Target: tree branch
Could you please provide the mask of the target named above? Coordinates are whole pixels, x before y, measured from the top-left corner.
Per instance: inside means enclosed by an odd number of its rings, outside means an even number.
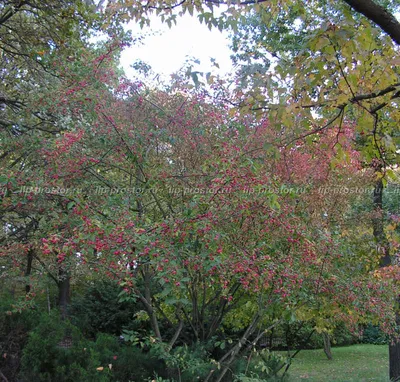
[[[362,14],[366,17],[371,21],[375,23],[385,32],[391,37],[393,41],[400,45],[400,24],[395,17],[383,7],[372,0],[344,0],[351,8],[357,12]]]
[[[183,328],[183,321],[181,321],[180,320],[179,325],[174,335],[168,345],[168,350],[170,351],[173,347],[179,336]]]
[[[1,369],[0,372],[0,376],[3,380],[4,382],[8,382],[8,380],[5,375],[1,372]]]

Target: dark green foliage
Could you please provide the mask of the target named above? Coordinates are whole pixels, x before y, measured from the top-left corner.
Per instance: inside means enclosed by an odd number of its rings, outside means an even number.
[[[58,381],[62,382],[77,381],[96,381],[101,382],[109,380],[105,372],[100,374],[96,368],[101,366],[98,354],[90,347],[90,343],[84,339],[80,331],[70,323],[66,321],[61,321],[58,311],[49,315],[43,314],[36,328],[30,333],[28,342],[23,351],[22,364],[20,378],[24,381]]]
[[[118,339],[114,336],[103,334],[99,334],[96,341],[93,345],[94,350],[99,356],[101,365],[107,365],[112,364],[111,380],[123,382],[128,381],[145,381],[149,378],[153,378],[155,374],[162,376],[166,376],[165,364],[161,361],[151,352],[144,352],[139,348],[124,344],[119,343]]]
[[[28,331],[35,326],[40,315],[38,311],[34,309],[26,310],[20,313],[12,312],[13,309],[11,299],[7,296],[2,295],[0,301],[0,369],[5,376],[11,381],[15,379],[20,369],[20,361],[22,350],[26,343],[28,338]]]
[[[399,199],[400,192],[400,188],[398,184],[394,183],[389,183],[383,193],[383,209],[388,212],[386,217],[390,223],[390,219],[400,214],[400,197]]]
[[[388,339],[386,335],[380,330],[378,326],[375,326],[371,324],[368,324],[363,331],[362,342],[367,344],[384,345],[389,343]]]
[[[235,364],[233,369],[233,373],[237,382],[243,382],[280,381],[284,381],[279,374],[286,365],[286,358],[283,356],[276,353],[272,353],[265,349],[261,351],[251,353],[248,357],[239,359]]]
[[[209,348],[212,343],[196,343],[191,346],[178,346],[168,353],[163,347],[159,347],[157,351],[158,357],[165,361],[167,368],[167,377],[175,381],[185,382],[202,381],[206,378],[212,368],[215,357],[210,355]],[[286,363],[286,357],[263,349],[262,351],[252,352],[249,357],[241,357],[233,363],[223,379],[224,382],[240,381],[255,380],[250,378],[258,378],[259,381],[271,381],[278,377],[278,373]]]
[[[307,323],[296,323],[279,327],[275,330],[272,342],[272,348],[279,350],[285,350],[289,348],[290,350],[301,349],[319,349],[323,348],[323,337],[321,333],[314,331],[314,325],[311,321]],[[348,346],[359,342],[358,337],[351,333],[349,329],[343,324],[338,324],[330,335],[331,342],[333,346]]]
[[[94,339],[98,333],[107,333],[119,336],[124,328],[137,329],[137,325],[134,325],[134,321],[133,317],[139,308],[134,302],[127,301],[119,302],[120,287],[114,282],[108,281],[99,281],[94,285],[89,287],[83,295],[75,297],[71,306],[71,321],[82,330],[85,335]]]
[[[331,337],[332,345],[335,346],[347,346],[359,343],[360,341],[359,337],[358,337],[351,332],[344,324],[339,324],[334,330],[332,335]]]
[[[95,342],[85,339],[79,329],[69,322],[60,320],[58,311],[50,315],[45,314],[40,317],[40,321],[35,329],[30,333],[28,341],[23,351],[22,366],[20,377],[23,382],[40,381],[74,382],[79,381],[108,382],[144,381],[156,374],[163,376],[166,374],[165,364],[151,353],[147,353],[136,347],[130,346],[119,342],[118,337],[107,334],[99,334]]]
[[[183,382],[200,381],[205,379],[209,372],[212,366],[210,359],[210,356],[205,343],[195,343],[189,347],[185,345],[176,347],[169,353],[163,351],[159,352],[160,356],[164,359],[168,368],[168,376]]]

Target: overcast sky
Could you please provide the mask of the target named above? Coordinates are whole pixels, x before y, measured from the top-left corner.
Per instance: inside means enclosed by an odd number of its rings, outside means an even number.
[[[229,41],[227,32],[219,32],[216,28],[211,31],[203,24],[200,24],[197,18],[189,15],[185,15],[177,20],[177,26],[172,26],[170,30],[167,25],[162,24],[160,20],[156,16],[152,18],[151,26],[141,30],[139,26],[134,23],[129,23],[129,29],[132,29],[133,36],[143,34],[141,33],[160,32],[155,35],[144,38],[143,45],[137,45],[125,50],[122,55],[121,62],[127,74],[134,77],[134,71],[128,67],[136,60],[141,60],[151,65],[155,73],[163,75],[165,79],[169,78],[170,74],[179,70],[183,65],[188,56],[201,60],[200,66],[196,67],[196,70],[207,72],[213,70],[221,74],[226,74],[232,72],[232,67],[230,57]],[[219,70],[212,66],[209,58],[215,58],[220,67]]]

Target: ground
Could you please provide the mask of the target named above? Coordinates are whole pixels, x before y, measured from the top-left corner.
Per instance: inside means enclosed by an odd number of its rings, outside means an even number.
[[[290,369],[290,382],[308,381],[319,382],[388,382],[388,346],[380,345],[354,345],[347,347],[340,347],[332,349],[334,360],[332,361],[327,360],[323,350],[311,350],[299,352]]]

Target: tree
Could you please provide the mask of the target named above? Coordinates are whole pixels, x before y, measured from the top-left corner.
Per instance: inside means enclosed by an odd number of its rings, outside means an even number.
[[[2,189],[1,215],[2,227],[1,243],[4,247],[4,252],[14,254],[3,258],[14,262],[14,270],[22,271],[26,280],[26,293],[30,294],[33,275],[32,269],[38,266],[56,282],[60,290],[59,299],[61,307],[67,304],[69,293],[69,278],[61,267],[56,268],[52,265],[42,261],[42,254],[38,253],[41,237],[47,229],[53,225],[56,217],[61,225],[71,223],[68,219],[67,204],[57,190],[65,189],[65,184],[55,184],[54,179],[47,182],[46,165],[48,165],[42,145],[45,143],[50,146],[56,144],[61,134],[70,131],[73,124],[72,120],[67,120],[60,110],[45,108],[43,100],[49,90],[63,86],[73,86],[78,78],[83,79],[80,64],[85,59],[94,60],[97,51],[88,44],[89,32],[90,28],[97,29],[98,16],[90,13],[94,8],[85,2],[51,2],[21,1],[17,2],[9,1],[1,6],[0,31],[3,38],[0,48],[3,65],[2,72],[1,101],[3,106],[0,114],[2,151],[0,156],[2,171],[1,181]],[[109,61],[106,52],[99,52],[97,56],[103,53],[103,57],[95,62],[99,73],[99,67]],[[8,272],[12,268],[8,261],[1,271]],[[116,49],[115,45],[108,53],[111,56]],[[118,32],[116,28],[109,32]]]
[[[89,94],[86,86],[66,95],[65,106],[71,115],[86,115],[87,110],[95,110],[89,124],[83,123],[75,134],[68,134],[45,154],[52,160],[47,169],[48,176],[61,175],[72,186],[82,183],[103,188],[105,192],[91,193],[89,188],[73,198],[69,220],[77,219],[76,228],[65,227],[61,236],[46,238],[42,250],[51,254],[62,243],[64,255],[59,258],[60,263],[76,262],[75,254],[79,249],[80,259],[93,270],[101,270],[119,281],[124,288],[126,296],[140,301],[148,315],[155,337],[169,349],[182,338],[188,343],[212,338],[221,329],[227,314],[246,299],[252,302],[244,320],[243,337],[221,358],[222,370],[217,379],[222,377],[241,352],[248,349],[259,325],[264,323],[271,327],[300,313],[307,319],[314,318],[319,306],[335,302],[333,310],[338,314],[354,304],[358,290],[366,283],[383,310],[391,294],[382,295],[382,289],[391,285],[378,283],[366,273],[358,260],[356,265],[338,251],[337,238],[322,229],[324,218],[316,206],[320,208],[337,227],[342,225],[336,201],[325,200],[317,190],[341,179],[358,178],[358,159],[332,169],[330,165],[338,150],[354,155],[350,142],[352,131],[348,128],[338,135],[321,132],[313,146],[299,142],[294,148],[280,145],[285,139],[271,127],[268,120],[239,114],[231,116],[224,108],[208,104],[202,95],[190,95],[182,91],[171,96],[161,91],[148,91],[138,84],[123,80],[113,94],[105,92],[83,103],[78,101]],[[353,317],[359,317],[369,313],[370,307],[354,311]],[[366,306],[366,294],[359,299],[359,306]],[[73,153],[85,153],[78,161]],[[297,193],[307,185],[307,193]],[[349,270],[353,287],[349,288]]]

